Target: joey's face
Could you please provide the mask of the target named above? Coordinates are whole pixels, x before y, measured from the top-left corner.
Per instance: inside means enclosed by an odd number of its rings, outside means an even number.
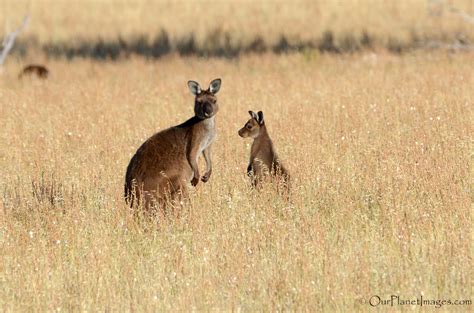
[[[248,138],[246,137],[254,138],[258,137],[258,136],[260,132],[260,125],[257,120],[256,121],[253,117],[246,122],[246,123],[238,132],[239,136],[243,138]]]
[[[261,129],[264,125],[263,113],[264,112],[260,111],[256,113],[252,111],[248,111],[251,117],[246,123],[243,128],[240,129],[238,133],[242,138],[246,138],[248,137],[253,138],[257,138],[260,134]]]

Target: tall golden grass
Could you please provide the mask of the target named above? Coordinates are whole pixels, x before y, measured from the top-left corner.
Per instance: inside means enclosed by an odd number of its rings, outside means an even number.
[[[403,57],[370,54],[339,57],[317,55],[309,59],[297,54],[285,56],[249,56],[236,61],[167,57],[153,63],[133,59],[122,63],[50,62],[51,80],[15,80],[20,64],[11,61],[0,79],[0,252],[0,310],[6,312],[35,311],[298,311],[374,311],[365,301],[375,295],[385,298],[397,293],[403,299],[423,296],[427,299],[469,299],[472,295],[472,185],[473,81],[474,59],[472,54],[408,54]],[[224,80],[219,96],[220,110],[217,117],[218,136],[214,149],[214,173],[208,184],[199,184],[179,216],[160,221],[136,220],[123,202],[123,186],[126,164],[141,142],[156,131],[179,123],[192,115],[193,100],[185,84],[189,78],[205,84],[217,76]],[[248,117],[248,109],[264,111],[269,132],[293,179],[293,200],[289,204],[270,187],[259,193],[250,190],[245,174],[250,143],[236,134]],[[424,311],[426,307],[406,306],[398,307],[378,306],[378,310]],[[444,311],[468,312],[473,306],[443,306]]]

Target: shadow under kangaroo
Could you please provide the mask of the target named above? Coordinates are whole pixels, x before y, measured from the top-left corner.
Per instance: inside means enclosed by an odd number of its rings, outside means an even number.
[[[125,199],[131,206],[143,204],[145,209],[158,208],[164,209],[167,203],[173,203],[188,196],[187,187],[189,181],[195,187],[199,181],[207,182],[211,176],[212,170],[211,147],[216,135],[215,116],[218,111],[217,99],[215,95],[219,90],[221,85],[221,79],[214,79],[207,90],[202,90],[198,83],[194,81],[189,81],[188,86],[191,92],[195,96],[194,107],[195,115],[188,120],[181,124],[158,132],[143,143],[132,158],[127,168],[125,180]],[[198,165],[198,158],[202,153],[206,162],[206,172],[201,177]]]
[[[278,191],[281,194],[285,194],[289,199],[290,183],[290,176],[287,170],[282,164],[276,153],[273,143],[268,133],[265,123],[262,110],[257,113],[249,111],[251,118],[246,123],[238,132],[241,137],[245,138],[249,137],[254,139],[251,149],[249,165],[248,164],[247,173],[251,180],[252,185],[257,188],[268,178],[269,178],[277,183]]]

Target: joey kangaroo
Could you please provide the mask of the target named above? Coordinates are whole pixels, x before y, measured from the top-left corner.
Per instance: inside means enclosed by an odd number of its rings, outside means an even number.
[[[251,149],[250,160],[247,170],[247,174],[251,177],[252,184],[255,188],[268,176],[278,181],[280,186],[289,191],[289,179],[290,177],[288,172],[279,159],[274,148],[273,143],[268,133],[264,120],[262,111],[257,112],[249,111],[251,118],[246,123],[243,128],[240,129],[238,133],[242,138],[250,137],[254,139]]]
[[[18,77],[20,79],[24,77],[22,76],[31,75],[29,76],[36,75],[38,78],[45,79],[49,76],[49,71],[46,67],[42,65],[31,64],[26,66],[25,66],[20,73]]]
[[[157,133],[144,142],[132,158],[127,168],[125,182],[125,199],[132,206],[142,201],[147,210],[155,203],[161,205],[167,200],[175,201],[178,196],[187,197],[187,184],[189,180],[194,187],[200,181],[207,182],[212,172],[211,155],[211,146],[216,136],[215,117],[218,110],[217,99],[215,95],[219,90],[221,85],[221,79],[214,79],[207,90],[202,90],[198,83],[194,81],[189,81],[188,86],[191,92],[195,96],[194,107],[194,116],[181,124],[164,130]],[[206,172],[201,177],[198,165],[198,158],[202,153],[206,162]]]

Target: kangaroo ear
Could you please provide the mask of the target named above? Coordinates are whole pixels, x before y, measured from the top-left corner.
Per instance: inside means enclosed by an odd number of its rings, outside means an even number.
[[[190,80],[189,82],[188,80],[188,85],[189,89],[193,95],[197,96],[198,95],[201,93],[201,88],[197,82]]]
[[[258,121],[260,125],[262,125],[264,121],[263,112],[261,111],[258,112],[258,117],[257,121]]]
[[[215,94],[219,91],[221,84],[221,80],[219,77],[218,79],[214,79],[210,84],[209,89],[211,93]]]
[[[256,113],[252,111],[248,111],[251,117],[257,121],[258,123],[258,117]]]

